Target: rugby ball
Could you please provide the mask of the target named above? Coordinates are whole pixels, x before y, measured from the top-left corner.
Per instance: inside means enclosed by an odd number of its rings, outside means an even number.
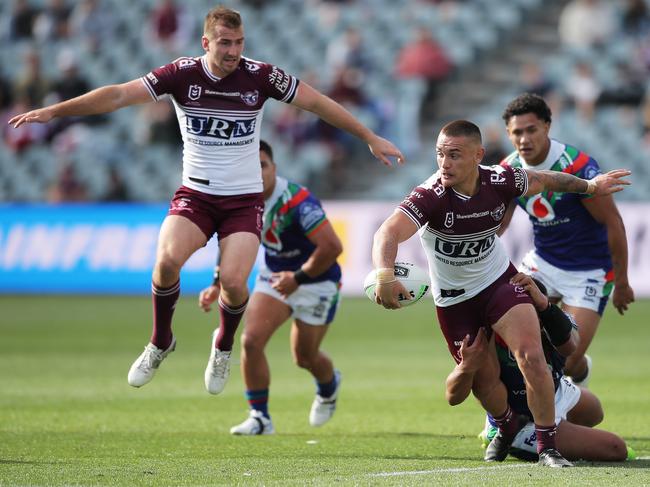
[[[411,298],[410,300],[400,294],[399,302],[402,307],[409,306],[419,301],[422,297],[426,295],[430,288],[430,281],[428,273],[414,264],[406,262],[396,262],[394,266],[394,271],[396,279],[405,287]],[[371,301],[375,302],[375,297],[376,277],[374,268],[366,277],[364,281],[364,292]]]

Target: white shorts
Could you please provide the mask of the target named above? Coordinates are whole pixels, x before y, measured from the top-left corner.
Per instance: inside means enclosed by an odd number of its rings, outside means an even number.
[[[271,286],[271,271],[263,268],[258,275],[253,292],[261,292],[287,304],[292,310],[292,317],[300,320],[310,325],[326,325],[333,321],[340,299],[339,283],[331,281],[325,281],[309,284],[302,284],[286,299]]]
[[[569,381],[566,377],[562,377],[558,388],[555,394],[555,422],[557,426],[561,421],[566,419],[568,412],[576,405],[580,398],[581,392],[580,388]],[[516,436],[511,446],[513,448],[533,453],[537,453],[537,441],[534,423],[529,422]]]
[[[552,265],[540,257],[535,250],[530,250],[522,261],[519,270],[541,281],[547,288],[549,298],[561,298],[564,304],[576,307],[590,309],[602,315],[611,291],[611,280],[608,284],[605,269],[599,269],[579,271],[569,271],[561,269]]]

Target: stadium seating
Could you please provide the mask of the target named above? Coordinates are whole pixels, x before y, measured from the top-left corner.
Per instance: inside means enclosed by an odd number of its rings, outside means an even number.
[[[413,0],[413,8],[404,10],[401,2],[386,0],[352,1],[331,21],[316,0],[306,3],[301,0],[274,0],[257,10],[244,1],[234,2],[245,18],[248,56],[274,63],[299,76],[322,65],[327,46],[350,26],[360,30],[373,70],[367,77],[364,88],[370,99],[377,100],[390,116],[383,133],[399,143],[405,113],[417,113],[425,95],[424,90],[413,88],[409,96],[403,96],[394,77],[395,56],[409,39],[411,25],[426,25],[445,48],[456,66],[456,77],[472,66],[479,56],[499,48],[498,43],[504,34],[517,29],[529,10],[540,7],[542,0],[472,0],[442,4]],[[58,74],[55,60],[62,49],[71,49],[80,60],[81,74],[94,86],[131,80],[172,59],[171,54],[146,39],[143,28],[157,0],[102,0],[107,12],[114,17],[114,31],[111,38],[101,43],[96,54],[89,54],[86,46],[74,38],[37,44],[10,41],[6,27],[0,27],[0,62],[4,68],[3,75],[10,81],[17,79],[22,69],[21,60],[28,49],[36,49],[40,55],[45,76],[53,80]],[[117,167],[122,175],[132,200],[166,200],[180,181],[180,152],[166,147],[139,147],[133,140],[136,107],[112,113],[105,123],[86,127],[81,143],[75,145],[66,156],[73,160],[91,198],[100,199],[104,190],[108,168]],[[592,124],[580,123],[570,111],[565,112],[554,128],[562,137],[588,149],[607,167],[616,166],[621,158],[645,175],[647,171],[643,164],[648,150],[639,150],[640,123],[629,124],[615,107],[599,111]],[[16,154],[7,147],[0,148],[0,199],[7,201],[39,201],[45,198],[45,190],[56,177],[57,160],[62,157],[47,143],[42,143]],[[287,174],[299,181],[313,181],[318,192],[318,174],[328,171],[331,155],[324,144],[315,139],[302,147],[295,147],[274,129],[281,110],[277,103],[269,103],[265,117],[263,135],[272,140],[277,152],[287,164]],[[400,172],[388,187],[353,185],[354,193],[347,193],[343,184],[339,193],[325,191],[325,196],[392,199],[399,197],[407,186],[415,183],[431,172],[432,151],[423,146],[415,155],[407,169]],[[596,74],[603,85],[613,82],[615,63],[627,56],[626,40],[622,37],[607,46],[606,55],[587,52],[583,55],[594,62]],[[214,3],[207,0],[187,0],[179,3],[193,16],[192,43],[181,51],[188,55],[200,55],[199,38],[203,19],[196,13],[207,11]],[[514,86],[487,105],[478,107],[467,118],[484,121],[497,119],[504,102],[514,93]],[[558,76],[575,60],[576,53],[564,52],[559,58],[543,61],[549,77]],[[372,126],[377,124],[374,111],[362,107],[355,113]],[[643,198],[650,188],[641,184],[641,188],[625,193],[626,198]],[[0,2],[0,18],[9,19],[13,2]],[[325,92],[332,80],[332,73],[320,71],[319,78]],[[21,178],[30,179],[29,189],[7,182]],[[32,7],[43,7],[46,0],[29,0]],[[361,161],[355,165],[365,170],[368,161]],[[351,156],[370,159],[367,154],[358,155],[356,150]]]

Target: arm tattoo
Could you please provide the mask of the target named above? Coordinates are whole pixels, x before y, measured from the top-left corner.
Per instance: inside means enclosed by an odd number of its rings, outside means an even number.
[[[555,171],[545,170],[528,171],[529,183],[541,184],[543,187],[542,191],[550,191],[566,193],[583,193],[587,191],[588,185],[588,181],[569,174]]]

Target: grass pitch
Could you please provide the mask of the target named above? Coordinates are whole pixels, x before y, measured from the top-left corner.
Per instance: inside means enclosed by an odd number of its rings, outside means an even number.
[[[126,372],[149,338],[151,314],[148,298],[26,297],[0,297],[0,485],[420,485],[440,483],[447,485],[650,485],[650,385],[649,381],[650,301],[637,302],[623,319],[609,308],[592,348],[594,371],[591,388],[601,398],[607,416],[601,427],[620,433],[642,459],[616,464],[580,463],[578,468],[553,471],[510,459],[499,465],[485,465],[476,435],[483,425],[483,415],[473,398],[453,409],[444,402],[444,379],[453,366],[436,323],[430,300],[397,312],[385,311],[364,299],[345,299],[324,345],[343,373],[343,386],[336,415],[330,423],[316,430],[308,425],[308,413],[315,389],[309,375],[293,365],[288,346],[288,325],[278,332],[267,349],[272,371],[270,408],[277,435],[260,437],[231,437],[229,428],[246,418],[243,384],[235,364],[227,389],[220,396],[210,396],[203,389],[203,371],[208,358],[210,335],[217,318],[199,311],[192,297],[180,301],[174,318],[178,349],[165,361],[153,382],[138,390],[126,384]]]

